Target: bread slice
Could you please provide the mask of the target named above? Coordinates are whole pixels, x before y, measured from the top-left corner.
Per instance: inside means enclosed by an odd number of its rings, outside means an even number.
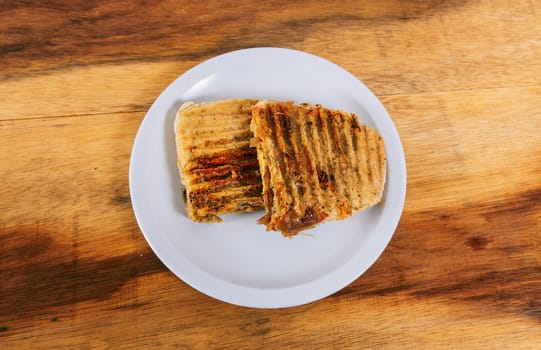
[[[263,208],[261,178],[255,149],[250,147],[250,140],[252,136],[250,129],[251,113],[252,106],[258,101],[249,99],[233,99],[206,103],[185,102],[178,110],[174,125],[177,154],[177,163],[184,191],[187,213],[191,220],[198,222],[221,222],[220,214],[252,211]]]
[[[354,114],[307,104],[295,105],[291,102],[259,101],[252,109],[251,131],[255,134],[253,143],[257,148],[257,155],[263,183],[263,199],[267,214],[258,221],[266,225],[268,230],[281,231],[284,236],[292,236],[303,230],[310,228],[326,220],[341,220],[356,212],[370,207],[381,202],[386,174],[386,158],[383,138],[375,130],[360,124]]]

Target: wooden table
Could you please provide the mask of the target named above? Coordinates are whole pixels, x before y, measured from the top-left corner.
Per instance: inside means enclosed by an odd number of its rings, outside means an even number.
[[[186,2],[83,1],[40,3],[0,1],[0,171],[0,349],[178,348],[182,349],[233,348],[290,348],[539,349],[541,344],[541,10],[537,1],[456,1],[292,2],[228,1]],[[170,273],[149,248],[137,225],[131,208],[128,180],[129,157],[135,134],[148,108],[163,89],[180,74],[208,58],[231,50],[259,46],[278,46],[307,51],[339,64],[360,79],[379,97],[396,124],[404,146],[408,172],[408,190],[404,213],[393,240],[377,262],[360,278],[341,291],[325,299],[302,306],[272,310],[243,308],[217,301],[194,290]]]

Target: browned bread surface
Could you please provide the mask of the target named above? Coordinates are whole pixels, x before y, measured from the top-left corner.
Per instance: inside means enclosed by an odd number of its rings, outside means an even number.
[[[257,148],[257,153],[263,184],[263,199],[267,214],[258,221],[267,225],[267,230],[276,230],[287,236],[292,236],[303,230],[313,227],[319,223],[328,220],[341,220],[360,210],[368,208],[380,202],[382,197],[386,173],[386,158],[383,138],[375,130],[359,123],[355,114],[347,113],[307,104],[295,105],[291,102],[259,101],[252,109],[251,129],[254,133],[253,143]]]
[[[221,222],[219,215],[228,213],[253,211],[263,207],[261,178],[255,149],[250,147],[250,140],[252,136],[250,129],[251,112],[252,106],[258,101],[249,99],[234,99],[205,103],[185,102],[177,113],[174,126],[177,152],[177,163],[184,188],[187,213],[191,220],[198,222]]]

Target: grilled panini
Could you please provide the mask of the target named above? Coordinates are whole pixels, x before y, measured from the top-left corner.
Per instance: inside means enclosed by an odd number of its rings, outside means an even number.
[[[372,206],[381,201],[386,173],[386,159],[383,139],[375,130],[359,124],[356,115],[307,104],[295,105],[291,102],[260,101],[252,109],[251,129],[254,133],[254,144],[257,148],[257,153],[263,184],[263,197],[266,213],[258,222],[267,226],[267,230],[281,231],[284,236],[292,236],[303,230],[313,227],[319,223],[328,220],[342,220],[355,212]]]
[[[188,216],[195,222],[221,222],[219,215],[236,212],[247,212],[262,208],[262,186],[258,162],[255,149],[250,147],[250,140],[252,136],[250,129],[251,112],[252,106],[258,101],[247,99],[235,99],[198,104],[188,101],[180,107],[175,120],[174,128],[176,140],[177,160],[181,181],[184,187],[184,196]]]

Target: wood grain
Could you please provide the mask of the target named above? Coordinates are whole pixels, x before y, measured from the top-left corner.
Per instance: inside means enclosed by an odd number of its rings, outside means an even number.
[[[388,0],[375,2],[197,2],[59,1],[46,2],[0,1],[0,176],[3,185],[0,200],[0,345],[1,349],[42,348],[179,348],[184,349],[273,348],[536,349],[541,343],[541,25],[541,12],[535,1],[409,1]],[[357,76],[379,97],[395,121],[405,149],[408,172],[408,192],[403,216],[393,239],[378,261],[360,278],[333,296],[305,305],[276,311],[234,307],[200,294],[174,276],[154,255],[140,232],[131,209],[128,182],[129,157],[135,134],[149,106],[163,89],[180,74],[205,59],[227,51],[254,46],[282,46],[311,52],[337,63]]]

